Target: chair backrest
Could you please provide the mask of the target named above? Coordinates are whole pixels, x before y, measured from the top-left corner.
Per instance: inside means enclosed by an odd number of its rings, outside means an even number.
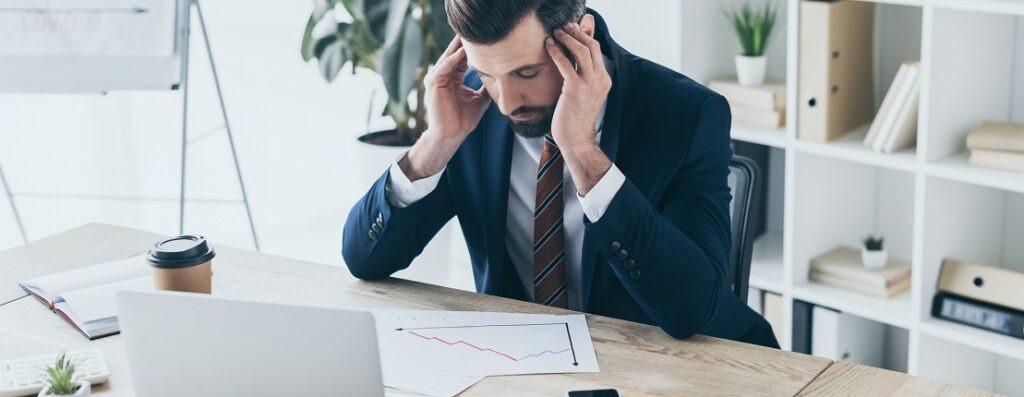
[[[728,274],[730,285],[736,295],[745,303],[747,297],[754,239],[757,237],[750,227],[751,223],[759,214],[760,209],[759,200],[757,196],[761,190],[761,171],[753,160],[740,156],[733,156],[730,162],[730,172],[729,183],[732,193],[732,201],[730,210],[731,216],[732,241]]]

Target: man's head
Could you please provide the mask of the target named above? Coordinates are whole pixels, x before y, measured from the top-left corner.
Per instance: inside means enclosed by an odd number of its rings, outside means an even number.
[[[446,0],[446,10],[450,24],[463,41],[469,66],[477,71],[488,93],[511,123],[515,133],[530,138],[542,136],[550,132],[551,121],[562,87],[563,80],[556,66],[545,50],[544,41],[555,30],[571,22],[578,22],[582,30],[591,37],[595,33],[593,16],[585,15],[585,0]]]

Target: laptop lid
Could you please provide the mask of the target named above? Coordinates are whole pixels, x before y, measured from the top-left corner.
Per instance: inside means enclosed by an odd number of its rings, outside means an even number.
[[[207,295],[167,292],[120,291],[117,295],[119,322],[125,343],[136,394],[142,396],[230,396],[337,395],[384,396],[374,320],[370,313],[327,308],[256,302],[212,297]]]

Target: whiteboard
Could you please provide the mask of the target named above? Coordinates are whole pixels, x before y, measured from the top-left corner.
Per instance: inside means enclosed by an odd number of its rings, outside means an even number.
[[[182,55],[187,48],[190,0],[1,0],[0,8],[0,92],[103,92],[115,90],[175,89],[182,81]]]

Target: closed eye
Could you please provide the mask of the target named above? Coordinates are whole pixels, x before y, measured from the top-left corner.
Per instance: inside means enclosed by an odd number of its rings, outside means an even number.
[[[532,70],[528,71],[525,71],[517,72],[517,74],[520,78],[527,79],[527,80],[535,78],[539,74],[539,70]]]

